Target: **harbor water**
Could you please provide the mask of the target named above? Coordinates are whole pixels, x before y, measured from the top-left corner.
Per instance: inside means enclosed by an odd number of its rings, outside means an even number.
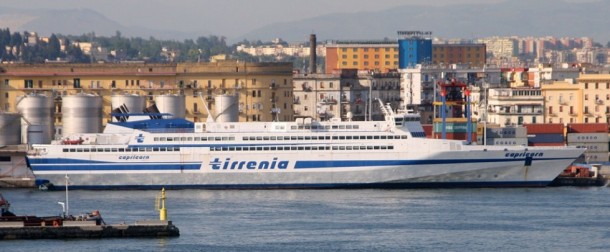
[[[127,239],[28,240],[0,241],[1,251],[329,251],[514,251],[607,251],[610,246],[610,187],[555,187],[549,188],[418,190],[184,190],[167,191],[168,216],[180,230],[181,236],[176,238]],[[106,223],[132,223],[137,220],[158,218],[154,200],[159,191],[99,191],[75,190],[69,192],[69,213],[75,215],[96,210],[100,211]],[[65,191],[44,192],[28,189],[1,190],[4,197],[11,202],[13,212],[22,215],[56,215],[61,213],[60,201],[65,201]]]

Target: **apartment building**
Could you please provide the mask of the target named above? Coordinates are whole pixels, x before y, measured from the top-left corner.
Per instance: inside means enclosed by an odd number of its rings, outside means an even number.
[[[494,37],[490,38],[478,39],[479,43],[485,44],[487,51],[492,57],[499,58],[505,58],[507,59],[512,57],[517,56],[519,48],[516,39],[512,38]]]
[[[487,105],[487,113],[488,123],[497,124],[504,126],[511,126],[527,124],[540,123],[544,122],[544,115],[543,111],[544,105],[544,99],[541,90],[537,88],[531,88],[524,87],[520,88],[500,88],[488,90]]]
[[[61,97],[82,93],[93,94],[102,96],[102,111],[104,124],[111,120],[111,99],[113,95],[133,94],[146,97],[147,106],[154,104],[156,96],[173,94],[184,97],[184,104],[175,104],[184,107],[185,118],[192,121],[204,121],[208,116],[206,105],[213,115],[217,105],[214,100],[217,95],[238,95],[239,121],[293,121],[292,96],[292,63],[251,63],[231,61],[222,61],[212,63],[154,64],[139,63],[109,64],[10,64],[0,65],[0,102],[2,110],[6,112],[17,112],[18,97],[33,93],[40,93],[55,98],[55,125],[62,125]]]
[[[559,81],[546,85],[541,86],[545,97],[545,122],[556,123],[610,123],[610,74],[581,74],[575,83],[563,81]]]
[[[544,97],[545,115],[545,123],[583,123],[583,104],[582,99],[584,90],[576,83],[565,81],[556,81],[554,82],[548,83],[541,86],[541,90]]]
[[[326,56],[325,69],[326,73],[331,73],[336,70],[349,69],[369,70],[379,72],[387,72],[398,69],[399,59],[398,44],[394,41],[336,41],[326,45]]]
[[[467,64],[473,67],[481,67],[485,65],[486,61],[486,44],[433,44],[432,49],[432,64]]]
[[[317,120],[330,120],[334,118],[342,120],[383,120],[383,115],[377,98],[385,104],[389,103],[394,108],[400,108],[401,93],[400,76],[397,72],[387,73],[373,73],[352,69],[330,74],[298,74],[294,76],[294,98],[295,116],[304,117],[311,117]]]

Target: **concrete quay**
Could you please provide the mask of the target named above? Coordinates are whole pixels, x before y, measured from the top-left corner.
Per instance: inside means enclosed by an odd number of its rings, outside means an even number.
[[[0,240],[27,239],[60,239],[105,238],[146,238],[169,237],[177,237],[180,235],[179,230],[171,221],[149,220],[137,221],[132,225],[125,224],[103,225],[96,225],[95,221],[64,221],[62,226],[25,226],[23,222],[0,222]]]

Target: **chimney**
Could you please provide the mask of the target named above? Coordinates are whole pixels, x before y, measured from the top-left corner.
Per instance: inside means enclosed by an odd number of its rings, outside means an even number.
[[[317,59],[316,50],[317,45],[316,42],[316,35],[314,34],[310,34],[310,56],[309,69],[309,73],[313,74],[317,72],[317,66],[316,57]]]

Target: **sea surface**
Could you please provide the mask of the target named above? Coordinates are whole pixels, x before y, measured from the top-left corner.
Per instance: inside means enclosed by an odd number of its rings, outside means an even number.
[[[168,216],[180,230],[180,237],[174,238],[117,239],[27,240],[0,241],[0,251],[346,251],[610,251],[610,187],[556,187],[551,188],[398,190],[183,190],[167,191]],[[107,224],[130,223],[145,219],[158,219],[159,215],[155,208],[155,198],[159,191],[103,191],[69,190],[69,213],[75,215],[99,209]],[[2,195],[11,202],[13,213],[24,215],[56,215],[61,213],[61,206],[56,202],[65,201],[66,195],[64,191],[44,192],[32,189],[2,189]]]

